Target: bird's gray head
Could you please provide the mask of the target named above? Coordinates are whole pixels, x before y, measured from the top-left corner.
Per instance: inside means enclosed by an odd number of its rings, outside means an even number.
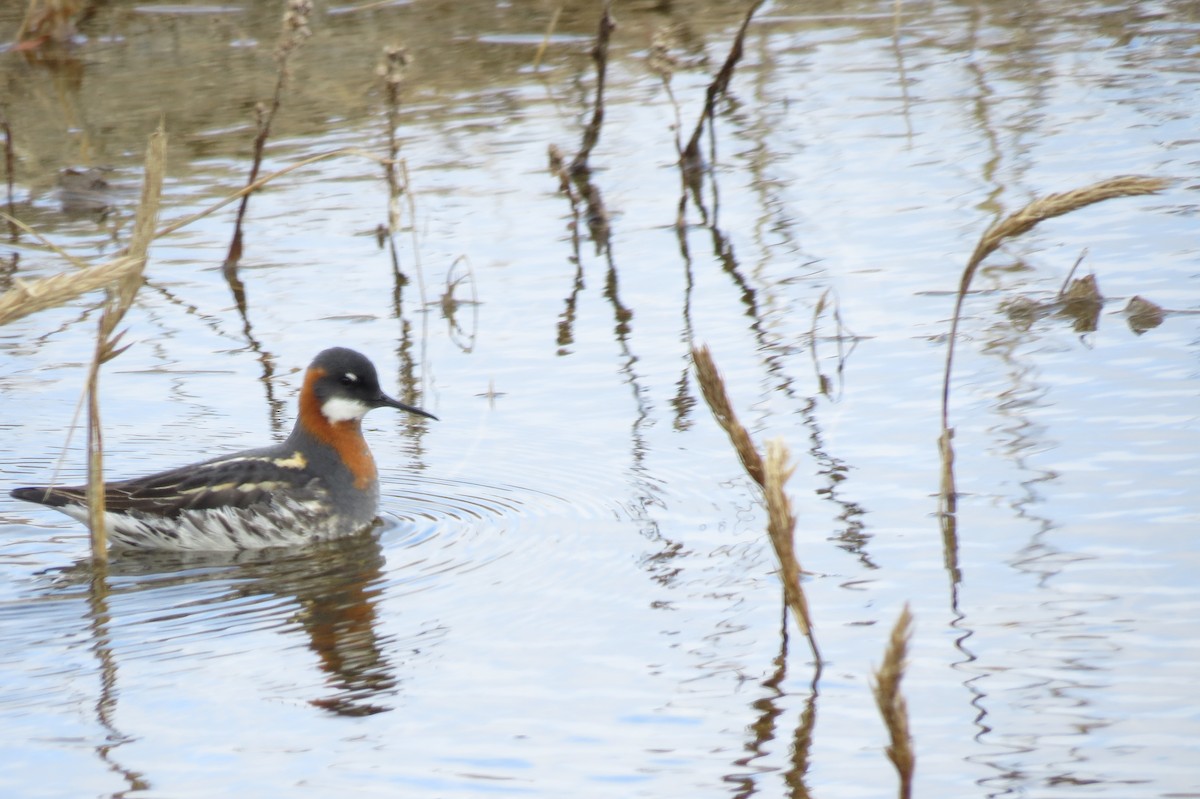
[[[434,415],[416,407],[405,404],[385,394],[380,386],[376,369],[372,362],[362,354],[347,348],[337,347],[325,350],[318,354],[310,366],[304,390],[312,392],[322,415],[331,424],[360,420],[370,410],[381,407],[391,407],[435,419]]]

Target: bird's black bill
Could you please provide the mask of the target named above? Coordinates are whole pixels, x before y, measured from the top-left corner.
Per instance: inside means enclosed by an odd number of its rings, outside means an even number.
[[[377,400],[377,407],[389,407],[394,408],[435,420],[440,420],[437,416],[420,408],[403,403],[382,393]]]

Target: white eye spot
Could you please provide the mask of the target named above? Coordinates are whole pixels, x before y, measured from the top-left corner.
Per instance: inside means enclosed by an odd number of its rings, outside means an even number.
[[[348,372],[344,374],[341,382],[344,384],[349,384],[356,383],[360,380],[356,373]]]
[[[371,408],[366,404],[354,399],[343,397],[334,397],[322,403],[321,410],[324,416],[332,423],[361,419]]]

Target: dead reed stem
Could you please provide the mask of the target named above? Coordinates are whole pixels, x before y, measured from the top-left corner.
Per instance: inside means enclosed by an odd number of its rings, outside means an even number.
[[[403,46],[386,46],[384,50],[384,59],[375,71],[383,79],[385,90],[388,150],[388,157],[383,161],[388,192],[388,219],[385,231],[380,236],[386,239],[395,281],[394,304],[399,315],[401,304],[401,291],[408,283],[408,277],[401,268],[399,252],[396,242],[396,233],[400,230],[401,208],[401,199],[407,200],[413,243],[413,259],[421,301],[425,302],[425,287],[419,257],[415,219],[415,206],[405,162],[399,158],[400,144],[396,134],[399,124],[400,95],[406,69],[412,60]]]
[[[606,0],[603,6],[596,41],[592,53],[597,69],[597,83],[591,118],[583,133],[580,148],[568,166],[560,149],[552,143],[548,149],[551,172],[560,180],[560,188],[570,201],[575,222],[574,229],[578,231],[579,215],[578,205],[581,200],[585,207],[585,221],[598,254],[610,251],[610,232],[609,217],[599,190],[590,180],[591,171],[588,162],[591,152],[599,141],[604,117],[604,96],[610,35],[616,25],[611,16],[611,0]],[[573,245],[578,245],[577,231],[572,237]]]
[[[166,157],[166,134],[160,121],[159,129],[151,135],[146,155],[143,185],[130,242],[125,254],[136,266],[127,270],[109,287],[99,322],[94,358],[89,369],[87,384],[88,432],[88,484],[87,495],[93,560],[107,561],[107,540],[105,522],[105,491],[103,477],[103,447],[99,406],[99,371],[102,364],[118,356],[126,348],[117,346],[123,334],[115,330],[130,307],[141,284],[149,246],[155,235]]]
[[[384,83],[387,113],[388,158],[384,164],[385,176],[389,190],[388,215],[388,229],[389,237],[400,228],[400,200],[407,187],[400,181],[399,144],[396,134],[399,123],[400,94],[406,69],[411,59],[406,49],[401,46],[388,46],[383,49],[384,59],[376,71]],[[398,256],[393,242],[391,248],[394,263],[398,271]]]
[[[647,63],[650,70],[659,76],[673,110],[675,119],[674,128],[675,147],[678,155],[682,158],[683,148],[680,136],[682,128],[681,109],[671,86],[673,75],[678,65],[678,60],[672,55],[671,50],[674,43],[672,31],[668,29],[660,29],[653,36]]]
[[[765,460],[755,447],[748,433],[733,411],[724,383],[706,346],[692,348],[692,356],[703,395],[719,424],[729,437],[746,471],[762,490],[768,513],[768,535],[778,560],[780,577],[783,583],[785,600],[797,624],[808,641],[818,668],[822,663],[801,581],[802,570],[795,553],[794,540],[796,520],[784,488],[795,469],[788,464],[789,452],[781,440],[769,441]]]
[[[915,765],[915,754],[913,750],[906,702],[899,687],[907,665],[907,652],[912,633],[912,616],[907,603],[893,627],[882,665],[874,673],[873,691],[877,705],[889,733],[890,743],[886,750],[887,755],[897,770],[900,780],[898,796],[902,799],[910,799]]]
[[[941,404],[941,431],[938,442],[942,466],[940,504],[943,513],[955,513],[956,493],[953,468],[954,453],[952,444],[953,430],[949,425],[949,400],[953,361],[964,301],[976,272],[983,261],[1006,241],[1024,234],[1045,220],[1060,216],[1096,203],[1115,198],[1154,194],[1166,188],[1170,182],[1165,179],[1141,176],[1119,176],[1066,192],[1050,194],[1036,199],[1016,212],[994,222],[983,234],[962,273],[955,301],[944,368]]]

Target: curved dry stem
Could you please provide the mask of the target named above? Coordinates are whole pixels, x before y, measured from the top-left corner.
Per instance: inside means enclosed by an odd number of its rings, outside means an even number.
[[[1166,179],[1141,176],[1118,176],[1070,191],[1051,194],[1036,199],[1016,212],[993,223],[982,235],[961,276],[951,323],[942,392],[942,428],[948,428],[948,412],[949,388],[955,344],[964,300],[979,265],[1005,241],[1023,235],[1041,222],[1099,202],[1116,198],[1152,194],[1162,191],[1170,184]]]

